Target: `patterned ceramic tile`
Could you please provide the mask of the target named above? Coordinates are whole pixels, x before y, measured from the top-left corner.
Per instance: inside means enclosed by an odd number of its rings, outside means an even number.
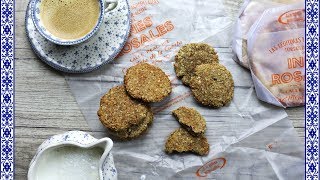
[[[305,179],[310,180],[319,180],[319,0],[306,0],[306,39],[305,43],[306,49],[306,94],[305,98],[306,103],[305,112],[306,113],[305,120],[305,127],[306,129],[305,134],[306,144],[305,151],[306,165],[305,167],[306,175]]]
[[[14,103],[15,96],[14,91],[14,84],[15,80],[14,69],[15,65],[14,54],[14,40],[14,0],[1,0],[1,52],[1,117],[1,125],[0,123],[1,131],[1,175],[0,180],[10,180],[14,179],[14,171],[15,167],[14,162],[14,151],[15,147],[14,144],[15,142],[14,137],[15,133],[14,128],[14,114],[15,110]]]

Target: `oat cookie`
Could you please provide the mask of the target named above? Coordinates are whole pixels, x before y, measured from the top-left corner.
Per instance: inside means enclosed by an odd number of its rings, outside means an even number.
[[[101,122],[105,127],[111,131],[116,132],[126,132],[130,128],[134,126],[138,126],[140,124],[145,120],[148,115],[150,111],[149,107],[140,102],[133,99],[128,95],[124,87],[125,86],[116,86],[111,89],[101,98],[100,103],[100,107],[97,113]]]
[[[166,142],[165,147],[165,151],[168,153],[172,153],[176,152],[180,153],[185,152],[192,152],[198,154],[202,156],[208,154],[209,150],[209,145],[207,139],[202,135],[198,137],[195,137],[191,135],[188,131],[182,128],[180,128],[171,133]]]
[[[132,126],[125,130],[116,132],[114,131],[110,131],[112,134],[123,140],[129,140],[138,137],[143,134],[143,133],[147,131],[148,127],[152,124],[153,118],[153,114],[151,110],[149,111],[148,112],[146,118],[138,125],[136,125]]]
[[[234,82],[231,74],[223,65],[219,64],[204,64],[196,67],[194,76],[191,77],[190,85],[193,95],[197,101],[204,105],[211,106],[217,108],[223,106],[227,104],[232,100],[234,92]]]
[[[201,43],[192,43],[182,46],[175,57],[175,62],[174,67],[176,74],[179,78],[182,78],[182,82],[186,85],[189,85],[191,77],[192,76],[197,65],[204,64],[217,63],[219,62],[217,53],[215,51],[212,47],[207,44]]]
[[[162,100],[170,94],[172,90],[171,84],[169,79],[167,75],[159,68],[155,66],[151,65],[147,63],[141,63],[136,65],[129,68],[126,73],[124,80],[125,87],[128,93],[134,98],[139,99],[146,102],[158,102]]]
[[[173,111],[173,114],[181,125],[190,133],[193,135],[197,136],[203,134],[204,134],[206,127],[206,122],[204,118],[202,117],[200,113],[193,108],[183,107],[179,107],[179,108]]]

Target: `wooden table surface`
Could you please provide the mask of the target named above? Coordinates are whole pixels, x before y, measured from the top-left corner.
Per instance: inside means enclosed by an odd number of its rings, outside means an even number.
[[[25,31],[24,19],[28,0],[20,0],[16,2],[15,12],[16,10],[15,21],[15,46],[16,50],[15,55],[15,96],[15,140],[16,144],[15,149],[15,179],[20,180],[27,179],[28,166],[38,147],[42,142],[50,136],[70,130],[81,130],[90,132],[94,135],[102,132],[92,132],[89,128],[64,78],[64,75],[54,70],[40,61],[32,51],[26,36]],[[285,110],[287,112],[302,141],[304,140],[304,107],[298,108],[289,108]],[[234,1],[229,0],[231,4]]]

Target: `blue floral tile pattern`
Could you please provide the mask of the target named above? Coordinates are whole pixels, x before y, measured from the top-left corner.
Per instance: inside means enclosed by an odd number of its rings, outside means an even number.
[[[314,180],[319,179],[319,1],[313,0],[306,0],[306,39],[305,43],[306,49],[306,94],[305,99],[306,103],[305,114],[306,112],[305,123],[306,130],[305,132],[306,144],[305,152],[306,164],[305,168],[306,175],[305,180]]]
[[[1,126],[0,124],[1,130],[1,175],[0,180],[10,180],[14,179],[14,168],[15,170],[14,161],[14,101],[14,41],[14,0],[1,0],[1,65]]]
[[[88,40],[80,44],[71,46],[63,46],[55,44],[42,37],[35,27],[31,18],[31,4],[29,4],[26,15],[26,31],[31,45],[36,54],[46,63],[57,70],[70,73],[83,73],[92,71],[113,60],[122,49],[129,35],[130,29],[130,9],[127,0],[119,0],[117,7],[111,11],[105,14],[104,21],[101,25],[99,31],[92,37]],[[118,23],[120,22],[126,22],[124,23]]]

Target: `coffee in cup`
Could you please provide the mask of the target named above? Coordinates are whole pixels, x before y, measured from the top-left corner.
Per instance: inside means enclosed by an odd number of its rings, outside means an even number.
[[[48,31],[53,35],[59,38],[64,39],[77,39],[82,37],[89,33],[96,25],[98,21],[100,12],[100,5],[98,0],[43,0],[40,7],[40,19],[47,31]]]
[[[73,45],[81,43],[87,40],[93,36],[98,30],[100,26],[104,20],[104,15],[110,11],[117,7],[117,0],[31,0],[31,13],[32,19],[36,28],[41,35],[48,40],[56,44],[63,45]]]

